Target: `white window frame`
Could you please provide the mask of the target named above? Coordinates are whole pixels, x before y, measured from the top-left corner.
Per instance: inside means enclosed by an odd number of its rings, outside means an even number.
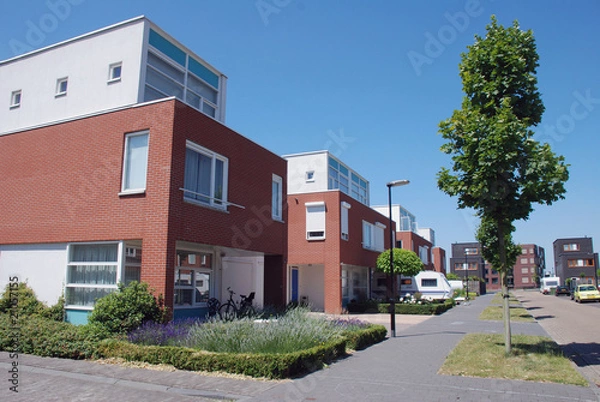
[[[363,220],[363,248],[368,250],[381,252],[384,251],[384,230],[386,227],[383,223],[377,222],[373,224]]]
[[[108,79],[107,83],[112,83],[121,81],[122,71],[122,62],[116,62],[118,63],[113,63],[109,65]],[[115,72],[117,72],[118,70],[118,76],[115,76]]]
[[[305,176],[305,180],[307,183],[311,182],[315,182],[315,176],[314,178],[315,172],[314,170],[308,170],[310,171],[306,171]]]
[[[65,308],[72,310],[92,310],[94,306],[71,304],[66,304],[68,301],[67,293],[69,289],[81,288],[82,289],[105,289],[114,291],[118,289],[118,284],[122,279],[124,258],[123,257],[124,251],[123,242],[113,242],[75,243],[68,244],[67,249],[67,260],[65,280]],[[111,266],[116,266],[116,279],[114,284],[70,283],[69,281],[70,276],[69,271],[71,266],[98,266],[96,265]],[[80,262],[71,260],[71,248],[74,246],[86,246],[105,245],[117,245],[117,262]]]
[[[283,192],[283,178],[275,174],[272,174],[272,219],[282,221],[283,219],[283,204],[282,200]]]
[[[427,246],[419,246],[419,256],[423,264],[429,264],[429,247]]]
[[[68,84],[68,77],[63,77],[56,80],[56,88],[55,97],[67,96]],[[64,83],[64,89],[63,91],[62,87]]]
[[[326,205],[324,201],[317,202],[309,202],[305,203],[306,213],[306,238],[308,241],[323,240],[326,238]]]
[[[132,133],[125,134],[125,142],[123,156],[122,178],[121,195],[145,193],[147,182],[148,159],[149,151],[149,130]],[[131,138],[141,136],[146,136],[147,140],[145,160],[144,171],[144,180],[143,187],[129,188],[127,186],[128,180],[131,173],[130,156],[130,152],[129,147]]]
[[[349,210],[351,206],[352,205],[347,202],[343,201],[341,203],[341,212],[340,210],[341,218],[341,239],[347,241],[349,240]]]
[[[11,109],[20,107],[22,98],[22,90],[14,90],[16,91],[12,91],[11,95],[10,106]]]
[[[210,193],[209,195],[197,193],[191,190],[185,188],[185,179],[184,182],[184,186],[182,189],[184,193],[184,201],[201,206],[210,206],[210,207],[222,210],[227,210],[229,203],[227,202],[228,196],[228,167],[229,159],[219,154],[201,146],[187,139],[186,144],[186,148],[203,155],[211,159],[211,172]],[[217,159],[223,163],[223,180],[222,197],[219,199],[215,198],[215,169]],[[198,195],[209,200],[209,202],[204,202],[200,200],[192,198],[191,195]]]

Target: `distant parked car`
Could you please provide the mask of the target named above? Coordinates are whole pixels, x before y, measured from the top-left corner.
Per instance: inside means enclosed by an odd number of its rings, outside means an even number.
[[[600,301],[600,291],[593,285],[590,284],[586,285],[578,285],[573,295],[576,302],[591,301]]]
[[[558,296],[563,295],[570,296],[571,294],[571,292],[569,288],[565,286],[559,286],[556,288],[555,295]]]

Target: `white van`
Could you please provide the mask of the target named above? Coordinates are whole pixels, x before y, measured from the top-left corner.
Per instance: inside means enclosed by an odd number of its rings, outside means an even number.
[[[407,293],[413,295],[417,292],[421,293],[423,299],[434,300],[444,300],[452,298],[454,291],[444,274],[434,271],[422,271],[414,277],[402,277],[398,289],[398,295],[401,297],[405,297]]]

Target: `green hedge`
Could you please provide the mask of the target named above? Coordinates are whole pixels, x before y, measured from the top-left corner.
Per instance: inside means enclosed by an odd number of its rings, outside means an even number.
[[[293,377],[322,368],[324,364],[328,363],[345,354],[346,346],[346,339],[340,339],[306,350],[292,353],[280,354],[237,354],[205,352],[183,347],[147,346],[142,346],[115,340],[105,340],[98,345],[98,352],[105,357],[115,357],[122,358],[128,361],[141,361],[153,364],[166,364],[171,365],[178,369],[193,371],[220,371],[251,376],[278,379]]]
[[[364,329],[349,331],[343,334],[348,343],[346,345],[348,349],[355,350],[360,350],[379,342],[383,341],[386,338],[387,330],[383,325],[371,325]]]
[[[36,316],[29,316],[19,319],[15,324],[8,314],[0,314],[0,350],[49,357],[56,357],[74,359],[82,359],[94,357],[96,353],[97,339],[80,328],[68,323],[55,321]]]
[[[456,304],[452,298],[441,303],[436,302],[420,304],[398,303],[395,304],[395,312],[398,314],[433,315],[438,315],[443,313],[453,307]],[[349,313],[389,313],[390,303],[381,303],[374,301],[367,301],[359,303],[351,303],[346,306]]]

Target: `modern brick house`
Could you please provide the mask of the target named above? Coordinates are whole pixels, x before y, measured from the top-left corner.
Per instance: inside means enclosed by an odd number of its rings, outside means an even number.
[[[5,286],[11,276],[28,283],[45,303],[52,304],[64,293],[68,322],[84,323],[96,299],[115,290],[118,282],[146,281],[157,295],[163,296],[174,317],[204,316],[208,297],[226,298],[229,285],[238,293],[256,292],[257,305],[286,303],[287,228],[286,223],[286,161],[223,125],[225,77],[146,19],[141,17],[0,63],[0,90],[11,102],[0,106],[0,286]],[[92,53],[93,63],[80,57],[83,46],[105,50]],[[26,76],[37,68],[45,73],[28,80]],[[43,109],[53,112],[35,113]]]
[[[480,282],[469,281],[469,292],[476,291],[483,295],[488,291],[495,291],[501,289],[501,285],[499,281],[499,274],[494,270],[492,270],[490,265],[486,263],[481,254],[480,246],[478,242],[466,242],[462,243],[456,243],[452,244],[452,255],[450,259],[450,266],[451,272],[462,278],[476,277],[484,280]]]
[[[381,252],[390,247],[389,218],[368,207],[369,197],[369,182],[326,150],[284,156],[288,162],[288,238],[289,242],[288,263],[288,301],[308,302],[314,310],[339,314],[350,300],[360,301],[372,297],[385,296],[388,288],[388,282],[384,276],[375,274],[376,260]]]
[[[598,254],[593,251],[593,239],[588,237],[578,237],[576,238],[568,238],[558,239],[553,242],[554,261],[556,276],[561,277],[561,284],[565,284],[567,279],[576,280],[577,282],[595,284],[598,286],[598,278],[597,274],[598,266]]]

